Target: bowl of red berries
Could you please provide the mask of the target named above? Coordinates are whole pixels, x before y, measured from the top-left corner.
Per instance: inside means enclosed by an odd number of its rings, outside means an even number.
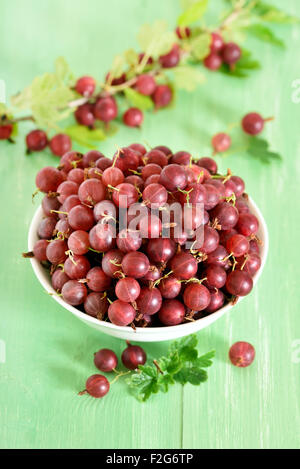
[[[268,253],[268,232],[263,216],[253,200],[245,191],[244,181],[229,170],[223,175],[219,173],[216,162],[210,157],[195,159],[188,151],[173,152],[166,146],[158,146],[149,150],[139,143],[117,150],[111,160],[95,149],[84,154],[72,151],[63,155],[57,168],[48,166],[40,170],[36,177],[37,190],[45,195],[31,222],[28,239],[28,252],[23,255],[30,258],[34,272],[42,285],[52,298],[86,324],[107,334],[124,339],[140,342],[163,341],[188,335],[206,327],[221,317],[251,292],[262,271]]]

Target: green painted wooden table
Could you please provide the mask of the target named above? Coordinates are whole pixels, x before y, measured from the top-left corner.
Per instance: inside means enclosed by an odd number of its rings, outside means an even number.
[[[36,206],[30,203],[36,170],[47,164],[56,164],[57,160],[48,153],[24,156],[23,134],[16,145],[0,143],[1,186],[1,259],[0,278],[1,298],[0,343],[6,345],[6,362],[0,364],[0,448],[277,448],[300,447],[300,399],[299,204],[300,151],[299,130],[300,105],[292,101],[293,81],[300,78],[299,57],[300,29],[295,27],[277,29],[288,45],[286,52],[253,41],[250,45],[263,62],[263,68],[246,80],[231,79],[219,74],[207,73],[208,81],[193,94],[182,92],[178,97],[176,107],[147,117],[142,131],[123,128],[116,137],[101,144],[101,150],[109,156],[115,151],[115,143],[121,145],[146,140],[152,144],[169,144],[173,150],[185,149],[199,156],[209,152],[209,136],[241,118],[246,111],[259,110],[265,115],[276,115],[276,120],[265,132],[273,147],[284,155],[283,163],[265,167],[259,162],[235,154],[219,162],[223,171],[228,167],[245,178],[248,190],[264,213],[270,231],[270,251],[266,267],[255,291],[229,314],[199,334],[201,352],[214,348],[217,352],[215,364],[209,372],[209,382],[201,387],[175,385],[168,394],[156,396],[146,404],[140,404],[128,394],[124,383],[118,382],[107,397],[100,401],[75,395],[93,371],[92,354],[97,348],[110,347],[121,353],[124,343],[88,328],[47,296],[34,276],[30,264],[19,255],[27,246],[27,230]],[[8,96],[25,86],[36,75],[48,70],[57,56],[64,55],[78,75],[86,72],[101,78],[110,66],[112,56],[125,48],[135,46],[135,34],[140,24],[164,17],[173,25],[179,12],[176,0],[109,0],[43,0],[13,0],[2,2],[0,24],[0,78],[6,82]],[[237,340],[248,340],[256,347],[257,359],[249,369],[236,369],[227,360],[228,347]],[[166,344],[159,343],[145,346],[151,356],[165,352]],[[300,17],[299,1],[287,0],[284,7]],[[212,13],[218,2],[213,0]],[[21,132],[28,131],[27,123]]]

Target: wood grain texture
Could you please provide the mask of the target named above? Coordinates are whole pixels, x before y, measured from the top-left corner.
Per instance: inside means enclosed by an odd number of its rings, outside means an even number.
[[[201,353],[215,348],[217,352],[215,364],[209,371],[209,382],[197,388],[175,386],[168,394],[156,396],[146,404],[140,404],[128,394],[124,382],[116,383],[107,397],[99,401],[75,395],[94,371],[92,353],[102,347],[113,347],[119,355],[124,346],[122,342],[96,332],[82,324],[48,297],[36,280],[29,264],[19,254],[26,249],[28,225],[36,207],[30,204],[36,170],[47,164],[57,164],[57,159],[48,153],[24,156],[23,138],[30,125],[25,124],[16,145],[0,143],[1,193],[1,262],[0,277],[1,301],[0,339],[6,342],[6,364],[0,364],[0,448],[294,448],[300,446],[300,365],[293,355],[295,341],[300,339],[299,294],[299,209],[300,145],[298,128],[300,105],[292,102],[292,81],[300,77],[298,58],[300,32],[299,25],[290,28],[278,27],[278,33],[289,44],[285,52],[254,41],[250,44],[263,63],[263,69],[245,80],[232,79],[219,74],[207,73],[207,83],[192,94],[179,93],[175,108],[147,116],[142,131],[122,128],[116,137],[101,144],[101,151],[110,156],[115,151],[115,143],[122,145],[145,140],[153,144],[168,144],[175,150],[185,149],[199,156],[210,153],[209,144],[211,135],[238,120],[246,111],[259,110],[266,116],[275,115],[277,120],[264,131],[274,150],[279,150],[284,158],[283,163],[268,167],[239,154],[218,160],[222,170],[228,167],[245,178],[247,189],[264,213],[270,231],[270,252],[266,268],[255,290],[228,315],[199,333]],[[121,50],[135,45],[134,36],[140,24],[167,17],[170,26],[174,23],[179,9],[175,0],[132,0],[122,1],[86,0],[84,9],[81,0],[27,0],[13,0],[2,4],[0,24],[0,78],[6,81],[8,96],[24,87],[34,76],[48,70],[58,55],[65,55],[76,73],[89,73],[101,78],[109,68],[113,56]],[[257,357],[252,367],[243,370],[232,367],[227,360],[228,347],[237,340],[248,340],[256,347]],[[164,353],[167,345],[162,343],[145,346],[150,357]],[[284,9],[300,16],[299,1],[287,0]]]

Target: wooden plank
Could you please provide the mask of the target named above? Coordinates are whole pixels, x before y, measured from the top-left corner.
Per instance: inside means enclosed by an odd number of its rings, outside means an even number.
[[[299,118],[299,106],[293,103],[291,97],[293,80],[300,77],[294,49],[299,39],[299,27],[295,26],[288,30],[279,30],[288,46],[284,53],[277,52],[269,45],[260,46],[256,52],[263,64],[263,71],[254,75],[248,80],[224,85],[221,93],[210,93],[207,99],[212,109],[211,114],[221,108],[219,130],[225,128],[228,117],[233,120],[249,110],[260,110],[265,116],[276,115],[275,122],[267,126],[265,133],[273,148],[279,150],[284,158],[282,164],[274,164],[266,168],[259,162],[242,159],[237,155],[228,157],[222,164],[228,166],[237,174],[244,176],[247,189],[261,208],[268,225],[270,237],[270,250],[266,268],[255,290],[227,316],[199,335],[203,351],[213,346],[217,349],[217,363],[211,370],[208,384],[198,389],[191,386],[186,388],[184,394],[184,409],[183,446],[198,448],[292,448],[300,446],[299,379],[299,364],[292,361],[293,342],[300,337],[299,308],[299,294],[296,280],[299,276],[299,219],[296,214],[299,195],[299,142],[296,122]],[[254,344],[257,353],[256,362],[248,369],[234,368],[227,358],[228,348],[237,340],[245,340]],[[299,6],[294,2],[286,2],[284,6],[286,10],[299,15]],[[209,85],[214,89],[219,89],[222,79],[218,77]],[[198,102],[205,98],[203,89]],[[253,51],[258,44],[253,40]],[[207,113],[207,104],[202,115]],[[281,2],[273,2],[281,6]]]

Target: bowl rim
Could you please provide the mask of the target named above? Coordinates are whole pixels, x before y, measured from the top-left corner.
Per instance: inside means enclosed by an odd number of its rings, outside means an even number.
[[[132,332],[132,328],[128,326],[118,326],[109,322],[100,320],[84,313],[73,306],[65,302],[57,293],[53,288],[49,280],[46,280],[45,276],[40,273],[46,270],[36,258],[29,258],[34,272],[39,281],[52,298],[62,306],[83,321],[89,323],[94,326],[101,326],[115,331],[124,332]],[[180,330],[182,335],[183,330],[194,330],[193,325],[198,324],[202,321],[206,322],[209,317],[211,322],[215,322],[235,305],[229,303],[217,311],[195,321],[172,326],[162,326],[145,328],[137,327],[135,332],[142,335],[151,336],[162,332],[168,335]],[[261,267],[253,277],[253,287],[256,284],[263,270],[266,261],[269,248],[269,238],[267,226],[263,216],[259,208],[250,196],[248,196],[248,203],[252,213],[257,216],[259,223],[259,230],[262,234],[263,242],[260,253],[261,261]],[[37,227],[43,215],[42,206],[40,205],[35,212],[29,227],[28,238],[28,250],[32,251],[35,242],[39,239],[37,235]],[[243,300],[246,297],[239,297],[236,304]]]

